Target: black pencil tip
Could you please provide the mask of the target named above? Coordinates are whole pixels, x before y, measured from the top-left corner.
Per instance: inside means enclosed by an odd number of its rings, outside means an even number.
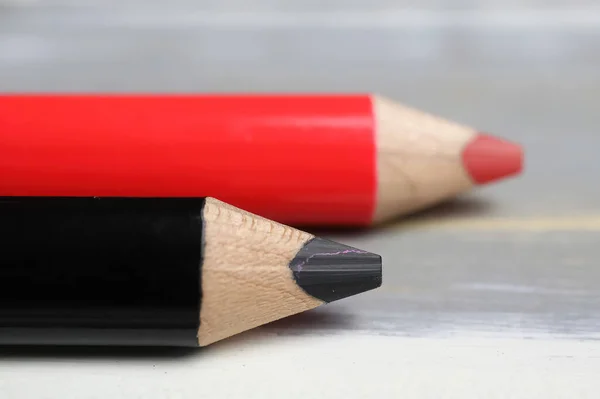
[[[290,266],[297,284],[308,294],[325,302],[330,302],[371,290],[381,286],[382,280],[382,263],[381,256],[321,238],[314,238],[307,242],[292,261]]]

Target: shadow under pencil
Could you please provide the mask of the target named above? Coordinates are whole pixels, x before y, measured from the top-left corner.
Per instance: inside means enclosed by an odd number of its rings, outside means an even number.
[[[286,335],[308,335],[313,334],[316,329],[321,330],[343,330],[350,329],[355,324],[353,315],[346,313],[339,313],[334,310],[320,309],[315,309],[302,313],[293,315],[259,327],[262,332],[275,333],[280,333]]]
[[[69,359],[73,360],[84,359],[107,360],[175,360],[193,355],[201,348],[172,347],[128,346],[119,347],[99,346],[75,346],[67,345],[63,346],[59,345],[55,346],[22,345],[12,346],[0,345],[0,363],[7,360],[32,361],[47,359]]]
[[[419,211],[411,215],[388,222],[383,225],[384,227],[390,225],[397,225],[406,222],[410,222],[432,220],[438,220],[446,218],[461,216],[462,217],[480,215],[484,214],[493,208],[493,202],[479,197],[469,196],[457,198],[441,203],[430,208]]]
[[[130,360],[155,362],[156,361],[176,361],[181,359],[199,355],[206,349],[210,349],[213,353],[219,349],[226,350],[243,345],[248,340],[264,339],[265,335],[274,340],[277,335],[293,336],[310,335],[314,334],[315,329],[322,330],[336,330],[349,328],[352,324],[352,315],[335,313],[337,312],[316,309],[299,314],[293,315],[242,333],[206,348],[198,347],[116,346],[118,347],[109,346],[59,345],[54,346],[32,345],[0,345],[0,362],[16,360],[21,361],[37,361],[45,359],[52,360],[60,359],[79,360],[84,359],[91,360]]]
[[[316,236],[327,236],[333,234],[350,238],[360,236],[370,231],[376,231],[394,226],[402,226],[402,224],[410,224],[418,221],[441,220],[445,218],[467,217],[485,214],[493,208],[493,201],[488,200],[480,197],[470,196],[465,196],[452,199],[414,213],[409,215],[405,215],[378,225],[361,227],[325,227],[295,226]]]

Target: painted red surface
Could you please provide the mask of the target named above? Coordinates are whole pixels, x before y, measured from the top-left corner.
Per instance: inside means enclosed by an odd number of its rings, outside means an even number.
[[[295,224],[361,225],[370,223],[374,210],[376,186],[374,123],[371,100],[368,95],[267,95],[249,96],[227,95],[114,95],[0,95],[0,195],[75,196],[212,196],[247,210],[284,223]]]

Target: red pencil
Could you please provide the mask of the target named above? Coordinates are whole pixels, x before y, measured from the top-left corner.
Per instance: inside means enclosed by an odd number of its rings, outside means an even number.
[[[454,196],[476,185],[490,182],[520,172],[523,153],[520,146],[372,95],[78,95],[48,95],[0,95],[0,195],[65,196],[213,196],[254,213],[288,224],[305,225],[367,225],[411,212]]]

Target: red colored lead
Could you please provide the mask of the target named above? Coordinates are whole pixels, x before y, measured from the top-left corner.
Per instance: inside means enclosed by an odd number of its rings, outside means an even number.
[[[518,174],[522,170],[523,156],[521,147],[513,143],[485,134],[478,134],[465,148],[463,154],[463,159],[464,165],[473,180],[479,184],[484,184],[510,176]]]

